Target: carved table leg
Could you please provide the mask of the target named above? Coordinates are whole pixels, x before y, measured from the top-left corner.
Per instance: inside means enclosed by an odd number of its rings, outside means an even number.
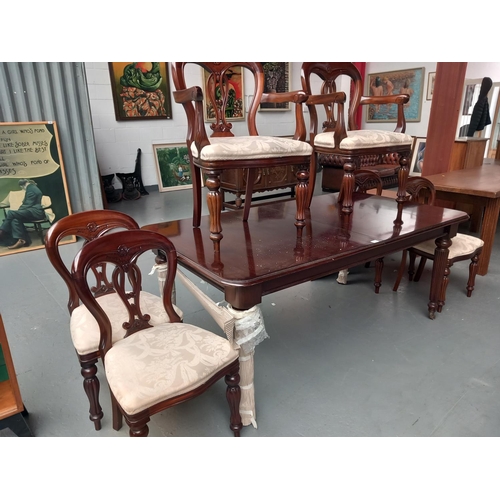
[[[220,240],[223,238],[220,220],[222,208],[222,199],[220,191],[220,171],[209,171],[207,174],[207,179],[206,184],[209,190],[207,194],[207,202],[210,218],[210,237],[214,242],[214,249],[216,252],[220,251]]]
[[[445,234],[435,240],[436,244],[436,249],[434,255],[434,259],[432,271],[430,296],[428,306],[429,315],[430,319],[435,319],[435,314],[438,307],[438,303],[442,298],[443,279],[447,265],[449,252],[449,247],[451,246],[452,242],[448,234]]]

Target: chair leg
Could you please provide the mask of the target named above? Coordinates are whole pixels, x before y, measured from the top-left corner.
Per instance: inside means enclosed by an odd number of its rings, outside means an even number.
[[[81,368],[81,373],[84,379],[83,384],[84,390],[88,398],[90,404],[89,415],[90,420],[94,422],[95,430],[101,430],[101,422],[103,415],[102,409],[99,403],[99,398],[100,382],[96,376],[97,370],[97,358],[92,358],[94,359],[84,361],[80,360]]]
[[[415,266],[416,254],[410,248],[409,253],[410,257],[409,261],[408,270],[408,275],[409,281],[413,281],[415,273]]]
[[[240,437],[240,432],[243,426],[239,408],[240,406],[241,394],[241,390],[239,386],[240,377],[239,372],[239,363],[234,370],[233,370],[225,376],[225,381],[227,385],[226,396],[230,409],[230,428],[233,432],[235,437]]]
[[[243,220],[244,222],[248,221],[249,213],[251,206],[252,197],[254,184],[255,180],[256,170],[255,168],[247,168],[247,183],[246,187],[245,196],[243,216]]]
[[[414,281],[417,282],[419,281],[423,272],[427,259],[428,258],[422,257],[421,257],[417,271],[414,278]]]
[[[375,293],[379,294],[379,290],[381,286],[382,274],[382,273],[384,266],[384,257],[377,259],[375,263],[375,280],[374,284],[375,288]]]
[[[471,297],[473,291],[475,286],[475,278],[477,274],[478,269],[478,265],[480,254],[476,254],[471,258],[471,262],[469,266],[469,277],[466,289],[467,291],[467,297]]]
[[[129,437],[147,437],[149,434],[149,428],[147,424],[150,420],[149,414],[144,411],[132,416],[125,415],[125,419],[129,427]]]
[[[403,275],[406,264],[406,260],[408,251],[405,248],[402,253],[402,257],[400,265],[398,270],[398,274],[395,282],[393,287],[393,291],[397,291],[401,280]]]
[[[202,172],[200,168],[194,165],[191,160],[192,178],[193,202],[193,227],[199,227],[201,222],[202,202],[201,203],[202,185]]]
[[[113,394],[111,394],[112,415],[113,427],[114,430],[118,431],[122,428],[123,420],[123,416],[120,408]]]
[[[442,310],[445,304],[446,296],[446,292],[449,281],[450,269],[452,265],[453,264],[448,261],[448,263],[445,269],[442,282],[442,286],[440,292],[440,297],[438,297],[437,313],[438,312],[442,312]]]

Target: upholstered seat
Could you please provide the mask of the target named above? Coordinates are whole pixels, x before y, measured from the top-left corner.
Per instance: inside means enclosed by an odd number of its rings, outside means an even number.
[[[105,357],[105,368],[107,381],[118,403],[127,414],[134,415],[164,400],[192,391],[206,383],[215,372],[238,360],[238,351],[232,348],[227,339],[196,326],[182,323],[173,323],[167,326],[163,325],[143,330],[115,343]]]
[[[361,148],[365,149],[391,146],[398,145],[411,145],[413,141],[413,137],[409,134],[375,130],[356,130],[352,131],[347,131],[347,137],[341,140],[339,147],[344,150],[353,150]],[[319,146],[336,148],[334,134],[324,132],[317,134],[314,138],[314,145]]]
[[[239,436],[242,424],[239,408],[241,397],[239,369],[239,352],[233,344],[232,334],[225,338],[194,325],[183,323],[171,299],[177,267],[177,259],[175,247],[166,237],[158,233],[142,230],[130,230],[102,236],[85,244],[74,260],[71,273],[80,298],[97,322],[100,334],[99,353],[104,365],[107,379],[117,417],[113,428],[120,429],[123,416],[129,427],[129,435],[133,437],[146,437],[149,432],[148,423],[152,415],[202,394],[218,380],[224,378],[227,385],[226,396],[230,409],[230,428],[235,436]],[[170,322],[154,326],[149,315],[142,308],[142,276],[138,264],[139,257],[150,251],[160,252],[166,259],[166,276],[162,288],[162,306]],[[127,320],[122,323],[126,333],[122,340],[113,340],[116,327],[92,292],[88,279],[89,270],[98,265],[104,269],[126,311]]]

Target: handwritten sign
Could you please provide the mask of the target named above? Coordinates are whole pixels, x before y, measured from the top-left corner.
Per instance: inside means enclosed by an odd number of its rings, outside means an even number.
[[[0,123],[0,178],[36,178],[51,174],[60,168],[59,152],[60,148],[56,130],[53,122],[32,122],[28,123]]]

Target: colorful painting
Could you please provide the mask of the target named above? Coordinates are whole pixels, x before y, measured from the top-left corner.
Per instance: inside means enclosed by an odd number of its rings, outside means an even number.
[[[264,93],[282,93],[290,91],[290,81],[291,73],[290,68],[291,64],[287,62],[261,62],[264,72]],[[260,111],[285,111],[290,110],[290,102],[283,103],[260,103]]]
[[[149,119],[172,119],[172,113],[168,69],[167,63],[163,62],[111,62],[109,65],[116,120],[121,121],[126,120]]]
[[[160,192],[190,188],[192,188],[192,181],[189,157],[186,143],[181,143],[177,144],[157,144],[153,145],[154,154],[158,177],[158,184]]]
[[[245,119],[244,95],[243,78],[243,72],[242,67],[231,67],[225,74],[228,80],[229,92],[227,103],[225,110],[225,115],[226,121],[236,121]],[[205,97],[204,118],[206,122],[215,122],[216,115],[213,102]],[[211,73],[203,69],[203,81],[204,85],[203,92],[204,96],[208,96],[207,87]],[[221,94],[219,85],[215,89],[215,98],[220,100]]]
[[[419,122],[421,118],[421,113],[424,79],[424,68],[409,69],[394,71],[370,74],[367,79],[367,95],[374,96],[382,96],[400,94],[408,94],[410,98],[409,102],[404,105],[405,118],[407,122]],[[368,104],[366,122],[397,122],[397,106],[394,104],[386,104],[380,105]]]

